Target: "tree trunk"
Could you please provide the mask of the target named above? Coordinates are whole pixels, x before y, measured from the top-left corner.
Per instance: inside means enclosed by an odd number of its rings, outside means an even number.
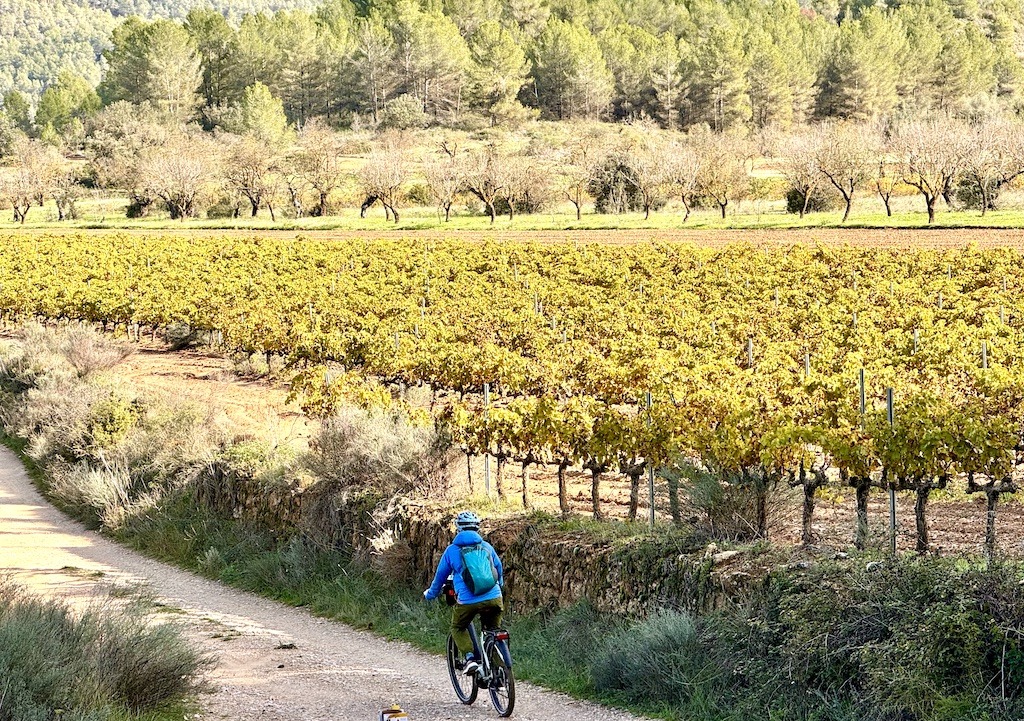
[[[915,516],[917,537],[916,546],[917,553],[927,553],[929,549],[929,539],[926,515],[927,505],[931,490],[930,485],[916,489]]]
[[[866,546],[868,531],[868,503],[870,487],[870,478],[858,478],[854,480],[855,484],[856,502],[856,526],[854,542],[855,547],[859,550],[864,550]]]
[[[493,226],[496,220],[496,211],[493,203],[486,203],[489,213],[490,218],[490,222]]]
[[[628,515],[628,520],[632,522],[636,520],[638,511],[640,482],[642,476],[642,472],[637,472],[637,468],[633,468],[629,474],[630,482],[630,497]]]
[[[802,521],[802,544],[806,547],[811,545],[814,539],[813,528],[812,524],[815,507],[815,500],[816,485],[813,483],[804,483],[803,488],[804,495]]]
[[[559,507],[563,516],[569,516],[570,510],[567,494],[566,480],[565,473],[568,466],[564,461],[558,464],[557,478],[558,476],[558,489]]]
[[[497,456],[496,459],[497,466],[496,473],[496,490],[499,501],[504,502],[506,499],[506,495],[504,485],[504,468],[507,460],[505,456]]]
[[[724,221],[726,218],[726,208],[728,204],[728,200],[724,203],[719,202],[719,204],[721,211],[721,217]]]
[[[933,224],[935,220],[935,209],[939,195],[929,195],[925,195],[926,200],[928,217],[928,224]]]
[[[646,220],[644,221],[649,220],[650,212],[650,204],[645,204],[645,214],[644,218]]]
[[[445,216],[445,223],[451,222],[450,221],[450,216],[451,204],[449,203],[444,206]]]
[[[577,221],[581,221],[581,207],[579,203],[574,201],[573,201],[576,211],[576,217]]]
[[[755,509],[756,519],[756,538],[763,540],[768,540],[767,503],[767,494],[766,489],[758,487],[756,490],[756,505]]]
[[[679,481],[677,476],[673,473],[666,473],[669,497],[669,511],[675,525],[681,524],[681,516],[679,500]]]
[[[882,196],[883,201],[886,211],[888,217],[892,217],[891,203],[891,199],[889,194]]]
[[[845,223],[847,221],[851,211],[852,203],[852,196],[849,196],[843,193],[845,204],[845,208],[841,223]]]
[[[527,509],[530,507],[529,498],[529,465],[530,461],[523,461],[521,470],[522,498],[523,509]]]
[[[276,223],[276,218],[274,209],[271,203],[267,202],[267,208],[270,214],[272,222]]]
[[[252,208],[251,217],[256,219],[258,212],[260,205],[260,200],[251,200],[250,198],[250,203]]]
[[[984,217],[988,208],[989,204],[989,198],[988,193],[985,182],[979,182],[979,187],[981,195],[982,203],[981,212],[981,216]]]
[[[601,511],[600,490],[600,484],[602,472],[599,467],[591,467],[592,479],[592,506],[593,518],[596,520],[603,520],[603,515]]]
[[[986,525],[985,548],[987,557],[991,560],[995,556],[996,534],[996,525],[997,505],[1000,493],[994,489],[988,489],[986,492],[987,510]]]

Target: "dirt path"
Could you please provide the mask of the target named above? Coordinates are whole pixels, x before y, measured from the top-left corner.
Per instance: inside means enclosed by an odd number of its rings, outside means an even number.
[[[78,603],[106,597],[113,587],[140,586],[156,596],[184,625],[197,642],[220,658],[210,677],[214,691],[203,699],[203,711],[198,718],[279,721],[373,721],[379,709],[399,701],[412,721],[497,718],[484,699],[472,707],[460,706],[454,698],[443,661],[402,644],[387,641],[244,592],[237,591],[138,555],[71,521],[45,502],[34,488],[16,455],[0,448],[0,570],[37,593],[65,596]],[[563,718],[616,721],[637,718],[523,684],[519,686],[515,719],[542,721]]]

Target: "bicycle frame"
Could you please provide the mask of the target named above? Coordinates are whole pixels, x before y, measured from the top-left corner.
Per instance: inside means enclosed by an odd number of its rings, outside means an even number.
[[[483,647],[482,649],[475,622],[470,624],[468,629],[473,645],[475,656],[482,665],[482,680],[490,680],[492,673],[489,650],[493,647],[497,649],[507,666],[511,669],[513,664],[508,643],[509,637],[508,633],[502,630],[496,631],[485,631]]]

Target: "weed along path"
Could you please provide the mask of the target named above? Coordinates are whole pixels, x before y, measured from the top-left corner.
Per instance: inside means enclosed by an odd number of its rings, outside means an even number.
[[[36,593],[64,597],[76,604],[102,601],[113,589],[138,588],[155,599],[157,609],[183,623],[196,643],[216,656],[217,662],[209,676],[211,693],[201,699],[202,709],[197,718],[278,721],[373,721],[380,709],[399,701],[412,721],[497,718],[485,698],[468,708],[456,702],[443,659],[311,615],[306,612],[227,587],[152,560],[120,546],[70,520],[47,503],[35,489],[16,455],[0,448],[0,571]],[[523,684],[518,687],[515,718],[527,721],[567,718],[591,721],[624,721],[635,717]]]

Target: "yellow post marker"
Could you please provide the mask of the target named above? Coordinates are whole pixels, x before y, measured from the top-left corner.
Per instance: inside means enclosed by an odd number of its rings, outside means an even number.
[[[382,710],[379,717],[379,721],[396,721],[400,719],[409,719],[408,715],[396,704],[391,707],[391,708]]]

